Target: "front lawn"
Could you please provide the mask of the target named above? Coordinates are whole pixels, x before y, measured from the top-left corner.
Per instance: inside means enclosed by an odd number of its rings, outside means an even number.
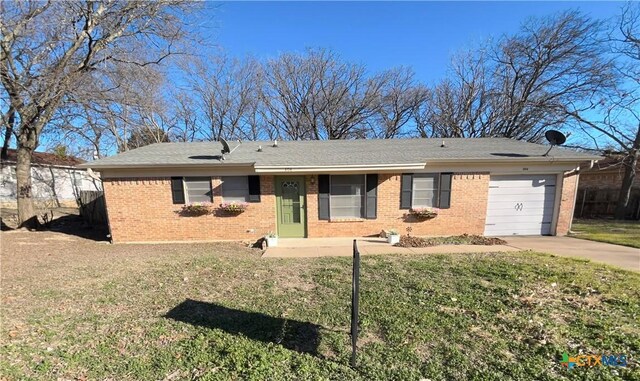
[[[637,357],[640,352],[640,275],[584,261],[533,253],[380,256],[362,257],[360,353],[358,369],[348,367],[351,258],[261,259],[258,251],[229,244],[108,245],[57,234],[12,232],[2,234],[2,321],[0,357],[0,379],[55,379],[178,380],[182,379],[243,380],[325,379],[346,380],[463,380],[640,379]],[[626,368],[603,367],[568,370],[560,365],[563,353],[625,354],[630,357]]]
[[[640,221],[620,221],[596,219],[592,220],[574,220],[571,230],[575,233],[571,236],[584,239],[640,248]]]

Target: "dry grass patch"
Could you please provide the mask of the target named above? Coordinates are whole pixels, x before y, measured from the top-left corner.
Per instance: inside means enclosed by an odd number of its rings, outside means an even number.
[[[481,380],[582,378],[581,373],[568,373],[558,364],[562,352],[629,353],[631,367],[614,374],[608,368],[590,370],[587,379],[636,379],[640,307],[640,275],[592,263],[532,253],[500,253],[362,257],[359,368],[350,369],[349,317],[351,268],[349,258],[262,259],[260,251],[232,243],[206,244],[110,245],[54,233],[2,233],[2,284],[0,372],[6,379],[198,379],[233,380],[344,379],[381,380],[385,379]]]

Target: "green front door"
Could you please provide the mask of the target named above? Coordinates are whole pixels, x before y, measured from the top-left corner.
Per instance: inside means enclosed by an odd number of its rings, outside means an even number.
[[[303,176],[284,176],[275,178],[275,189],[276,199],[278,235],[281,237],[302,238],[306,236],[305,194],[305,185]]]

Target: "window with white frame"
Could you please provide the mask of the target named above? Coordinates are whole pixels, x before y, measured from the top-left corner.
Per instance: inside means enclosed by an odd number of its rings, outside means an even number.
[[[331,218],[364,218],[365,194],[366,194],[365,185],[365,175],[336,175],[331,177],[330,192],[330,214]]]
[[[249,202],[249,185],[248,176],[225,176],[221,178],[222,182],[221,186],[222,192],[222,197],[224,202]]]
[[[438,194],[439,178],[438,174],[413,174],[412,197],[412,207],[432,207],[438,205],[438,199],[437,201]]]
[[[209,177],[184,177],[184,183],[186,199],[186,203],[205,202],[212,202],[211,181]]]

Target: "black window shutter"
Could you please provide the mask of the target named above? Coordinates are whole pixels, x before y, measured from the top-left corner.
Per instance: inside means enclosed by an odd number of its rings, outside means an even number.
[[[366,212],[365,217],[368,219],[377,219],[377,192],[378,178],[378,174],[366,174]]]
[[[171,177],[171,190],[172,194],[173,204],[184,204],[185,202],[184,192],[183,177]]]
[[[254,175],[256,176],[248,176],[249,198],[249,202],[260,202],[260,176]]]
[[[439,202],[439,208],[445,209],[450,207],[451,197],[451,193],[452,173],[442,173],[440,176]]]
[[[402,174],[401,183],[401,192],[400,209],[410,209],[412,201],[412,186],[413,174]]]
[[[329,205],[330,197],[330,175],[318,175],[318,216],[319,220],[330,220],[330,203]]]

